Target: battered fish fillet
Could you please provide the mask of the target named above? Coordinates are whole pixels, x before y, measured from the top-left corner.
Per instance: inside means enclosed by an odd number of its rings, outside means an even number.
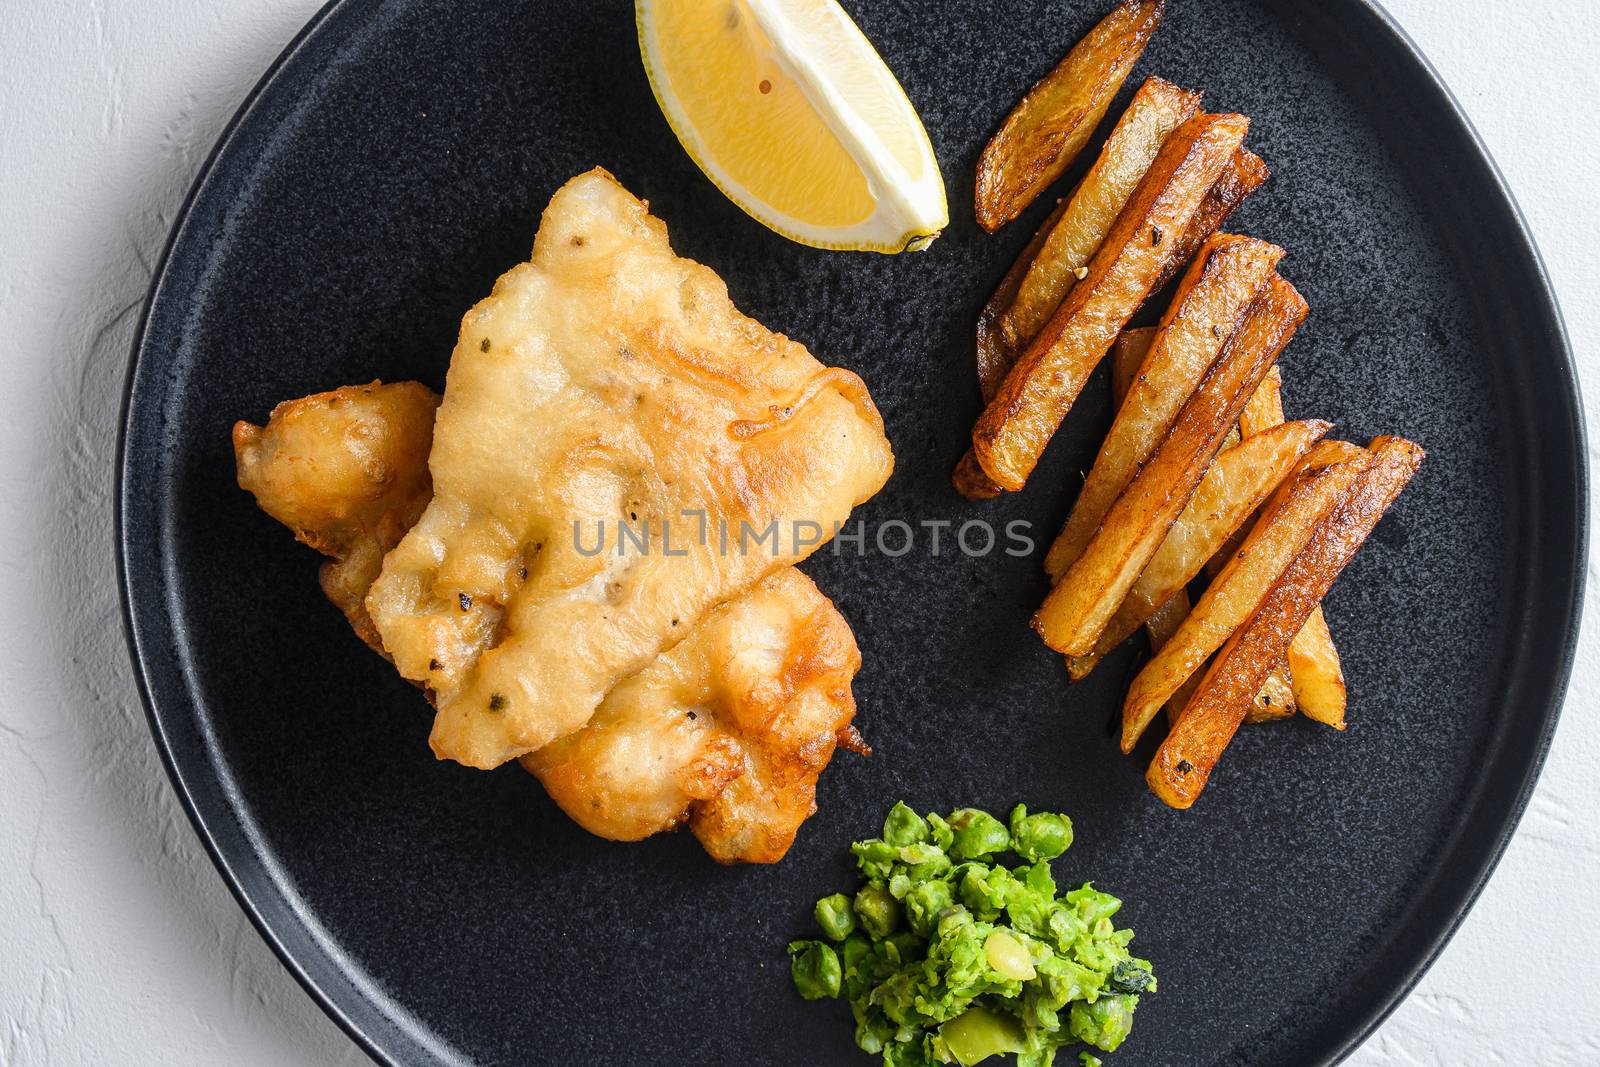
[[[850,725],[855,710],[850,685],[861,659],[848,623],[804,573],[786,566],[739,599],[713,610],[685,640],[612,690],[584,728],[521,759],[562,809],[589,832],[615,840],[637,840],[687,821],[692,832],[718,862],[776,863],[787,852],[801,823],[814,811],[815,785],[839,741],[864,749]]]
[[[438,396],[415,381],[386,385],[376,382],[364,386],[349,386],[277,405],[265,429],[241,420],[232,431],[239,485],[253,494],[264,511],[293,530],[298,540],[332,558],[320,571],[321,587],[367,644],[387,656],[365,607],[365,596],[381,570],[383,558],[418,520],[432,495],[428,463]]]
[[[366,605],[384,646],[403,675],[431,688],[438,708],[431,740],[436,755],[485,769],[534,750],[583,726],[610,690],[684,637],[713,606],[736,597],[769,574],[808,555],[851,509],[881,488],[893,465],[880,419],[859,377],[818,363],[804,348],[736,312],[714,271],[671,253],[664,224],[601,169],[563,185],[544,213],[531,262],[513,268],[463,320],[429,457],[435,495],[417,524],[387,556]],[[777,546],[720,550],[721,532],[764,531],[775,520],[781,533]],[[649,529],[649,550],[615,552],[621,522]],[[662,522],[671,522],[671,552],[662,541]],[[591,550],[603,529],[605,551]]]
[[[854,708],[850,685],[861,659],[847,621],[804,574],[785,566],[737,600],[714,609],[683,641],[611,691],[586,727],[521,760],[573,820],[599,836],[632,841],[687,823],[717,861],[768,863],[781,859],[814,806],[815,787],[837,744],[867,751],[851,724]],[[419,383],[375,384],[324,393],[279,405],[265,429],[242,421],[233,430],[240,484],[302,541],[335,558],[323,568],[323,588],[367,643],[383,653],[361,606],[384,549],[396,543],[430,500],[426,461],[437,398]]]

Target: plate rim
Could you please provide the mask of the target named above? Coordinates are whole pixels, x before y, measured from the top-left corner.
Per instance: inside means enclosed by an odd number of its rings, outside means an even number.
[[[193,829],[232,896],[273,954],[316,1004],[364,1052],[383,1067],[409,1067],[399,1053],[424,1050],[426,1044],[397,1019],[389,1017],[365,989],[354,1003],[346,1003],[315,976],[254,895],[263,891],[275,894],[298,913],[291,896],[240,825],[230,829],[245,840],[246,857],[229,855],[214,817],[203,812],[157,707],[155,688],[147,661],[149,640],[135,595],[130,563],[139,524],[129,493],[135,393],[151,321],[175,253],[192,220],[194,207],[218,174],[223,157],[288,66],[340,15],[362,0],[327,0],[300,28],[252,86],[213,144],[178,209],[144,298],[125,373],[119,415],[113,490],[115,559],[122,622],[136,686],[161,762]],[[1587,427],[1570,337],[1550,275],[1521,207],[1472,120],[1421,48],[1378,0],[1344,0],[1367,15],[1414,64],[1412,83],[1431,98],[1423,104],[1452,117],[1463,140],[1464,164],[1477,166],[1494,191],[1532,270],[1529,280],[1536,293],[1535,312],[1548,320],[1553,372],[1561,381],[1562,433],[1572,460],[1570,491],[1573,507],[1571,579],[1559,650],[1540,700],[1537,744],[1515,785],[1512,801],[1500,814],[1492,846],[1479,857],[1471,876],[1456,888],[1443,918],[1412,918],[1410,924],[1424,926],[1423,949],[1374,1010],[1338,1029],[1325,1063],[1339,1063],[1367,1040],[1403,1003],[1454,936],[1498,866],[1522,818],[1544,766],[1565,704],[1582,624],[1589,540]],[[345,967],[312,933],[313,920],[299,915],[319,960],[344,975]],[[409,1047],[403,1051],[380,1039],[378,1031],[388,1031]],[[251,869],[240,869],[239,858],[251,860]]]

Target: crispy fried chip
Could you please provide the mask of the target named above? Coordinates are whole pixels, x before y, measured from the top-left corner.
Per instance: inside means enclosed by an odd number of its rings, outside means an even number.
[[[1062,199],[1050,214],[1043,225],[1009,269],[981,311],[976,326],[976,365],[982,397],[985,403],[991,400],[1015,360],[1016,352],[1000,323],[1016,300],[1024,278],[1028,275],[1046,241],[1070,206],[1070,199]]]
[[[1160,290],[1182,270],[1189,260],[1221,227],[1246,198],[1267,181],[1270,173],[1264,160],[1241,146],[1208,193],[1180,239],[1177,252],[1168,263],[1152,289]]]
[[[1296,702],[1299,708],[1307,717],[1338,730],[1344,730],[1347,695],[1340,657],[1328,626],[1323,609],[1319,604],[1310,614],[1305,625],[1291,643],[1288,658]]]
[[[512,269],[464,319],[429,457],[435,496],[417,524],[388,556],[367,600],[368,611],[401,674],[431,687],[439,707],[431,740],[437,755],[483,769],[533,750],[584,725],[608,690],[683,637],[708,610],[805,555],[886,481],[893,460],[877,413],[856,375],[821,366],[804,348],[736,312],[714,271],[672,253],[663,224],[606,173],[596,169],[563,185],[544,213],[531,262]],[[779,536],[771,548],[739,538],[773,525]],[[623,524],[648,538],[646,549],[624,547]]]
[[[1099,640],[1091,656],[1073,658],[1069,666],[1075,679],[1085,676],[1097,660],[1134,633],[1192,581],[1221,544],[1255,512],[1332,424],[1322,421],[1287,423],[1218,454],[1185,508],[1131,589]]]
[[[1089,266],[1085,278],[1073,287],[1050,321],[1018,359],[973,429],[973,453],[993,484],[1010,492],[1020,489],[1096,365],[1146,297],[1207,192],[1242,141],[1250,120],[1240,115],[1205,115],[1191,119],[1171,135]]]
[[[1372,457],[1335,504],[1320,516],[1315,527],[1260,601],[1247,622],[1229,639],[1153,759],[1146,776],[1149,786],[1163,802],[1180,809],[1192,806],[1268,675],[1282,660],[1292,639],[1417,470],[1424,456],[1419,446],[1400,438],[1377,438],[1370,447]]]
[[[978,163],[975,196],[977,222],[991,233],[1016,217],[1046,188],[1067,170],[1089,139],[1161,21],[1165,0],[1121,0],[1115,9],[1070,50],[1068,54],[1023,97],[988,143]]]
[[[1033,626],[1052,649],[1074,656],[1090,652],[1128,592],[1182,512],[1248,398],[1305,317],[1306,304],[1290,284],[1275,276],[1179,413],[1171,429],[1114,504],[1082,554],[1062,576],[1034,617]]]
[[[1174,635],[1135,677],[1125,701],[1121,744],[1124,752],[1130,752],[1157,712],[1250,615],[1268,589],[1303,544],[1320,517],[1331,510],[1372,459],[1364,450],[1347,459],[1343,449],[1323,446],[1342,442],[1321,442],[1310,451],[1295,474],[1273,497],[1243,544],[1210,585]]]
[[[981,315],[979,326],[979,375],[985,401],[991,400],[1017,355],[1044,327],[1090,262],[1170,134],[1199,111],[1200,96],[1153,76],[1138,90],[1112,132],[1097,160],[1070,196],[1051,215],[1003,281]]]
[[[1055,581],[1079,558],[1111,507],[1172,426],[1177,415],[1267,283],[1285,252],[1280,247],[1248,237],[1218,235],[1205,246],[1184,278],[1121,405],[1065,525],[1046,556],[1045,569]]]

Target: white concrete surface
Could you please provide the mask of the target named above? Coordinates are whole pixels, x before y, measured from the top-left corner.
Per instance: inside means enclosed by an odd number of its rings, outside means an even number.
[[[265,67],[322,0],[9,0],[0,11],[0,504],[0,666],[0,1067],[358,1064],[366,1060],[289,978],[241,915],[181,814],[146,731],[125,658],[112,557],[112,467],[120,386],[137,309],[171,219],[214,138]],[[1422,985],[1351,1062],[1374,1065],[1600,1064],[1600,895],[1592,887],[1600,845],[1592,781],[1600,759],[1600,664],[1593,625],[1587,627],[1565,717],[1533,806],[1484,896]],[[1590,0],[1391,0],[1391,9],[1455,88],[1519,196],[1557,284],[1585,378],[1600,383],[1600,232],[1592,185],[1600,169],[1593,101],[1600,98],[1600,21]],[[1587,396],[1591,425],[1600,426],[1600,392]]]

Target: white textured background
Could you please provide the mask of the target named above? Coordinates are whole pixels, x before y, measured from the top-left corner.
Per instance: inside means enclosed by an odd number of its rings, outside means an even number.
[[[111,487],[119,395],[137,310],[174,213],[213,141],[256,79],[322,0],[5,0],[0,12],[0,547],[0,795],[0,1067],[364,1064],[363,1057],[283,971],[238,910],[183,817],[148,736],[126,662],[114,577]],[[1600,686],[1594,625],[1588,626],[1553,754],[1524,823],[1482,899],[1420,987],[1351,1062],[1362,1065],[1600,1065],[1600,864],[1600,820],[1594,816],[1594,768],[1600,765],[1600,721],[1589,714]],[[1487,141],[1525,210],[1560,293],[1582,374],[1600,389],[1600,255],[1594,183],[1600,169],[1594,102],[1600,95],[1600,32],[1593,0],[1391,0],[1389,7],[1443,73]],[[1591,426],[1600,426],[1600,392],[1586,397]],[[1600,583],[1590,574],[1591,620]]]

